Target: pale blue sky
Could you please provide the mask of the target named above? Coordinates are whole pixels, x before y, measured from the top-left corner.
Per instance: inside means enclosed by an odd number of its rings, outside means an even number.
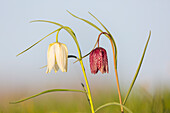
[[[68,10],[75,14],[96,24],[101,28],[103,28],[88,14],[88,10],[97,17],[110,31],[115,38],[118,48],[118,63],[120,82],[125,84],[128,86],[134,75],[150,30],[152,31],[152,35],[140,73],[139,78],[137,78],[137,84],[139,85],[143,84],[152,88],[154,85],[161,86],[170,82],[170,54],[169,50],[170,46],[170,0],[144,0],[140,1],[136,0],[82,0],[28,0],[30,1],[22,0],[1,0],[0,7],[0,12],[1,16],[0,20],[0,49],[1,53],[0,64],[0,88],[6,91],[12,90],[11,89],[20,91],[23,87],[28,89],[37,88],[43,90],[51,88],[74,88],[72,85],[81,87],[79,83],[84,82],[79,62],[73,65],[74,59],[69,59],[68,73],[63,73],[60,71],[55,74],[53,73],[46,75],[45,72],[46,69],[38,69],[46,64],[46,52],[49,44],[55,41],[55,35],[52,35],[36,46],[27,52],[18,57],[15,55],[27,48],[40,39],[58,27],[51,24],[41,23],[28,23],[32,20],[41,19],[54,21],[70,27],[75,31],[82,50],[83,55],[90,51],[93,47],[99,33],[97,30],[85,23],[73,17],[65,11]],[[92,88],[101,85],[107,85],[115,87],[115,77],[113,71],[113,63],[110,43],[107,38],[102,38],[100,44],[108,51],[109,67],[110,73],[103,76],[99,73],[98,75],[92,76],[89,69],[89,63],[88,58],[84,58],[84,62],[90,83]],[[78,55],[76,47],[70,36],[63,29],[59,36],[59,41],[64,43],[68,46],[69,54],[74,54]]]

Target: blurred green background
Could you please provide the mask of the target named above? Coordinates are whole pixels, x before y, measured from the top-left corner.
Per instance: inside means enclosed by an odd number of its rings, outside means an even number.
[[[51,93],[34,98],[18,104],[8,104],[9,101],[23,98],[29,95],[24,92],[9,94],[2,98],[1,96],[0,111],[2,113],[53,113],[89,113],[90,111],[90,107],[85,94],[79,93],[73,93],[69,92],[65,93],[62,92],[58,93]],[[170,91],[166,90],[162,90],[162,91],[158,90],[151,94],[143,87],[137,87],[130,96],[127,101],[126,106],[127,107],[134,113],[170,113]],[[94,107],[96,108],[104,104],[112,102],[119,102],[118,98],[117,91],[116,89],[106,88],[102,90],[100,89],[92,88],[93,99],[94,103]],[[120,107],[115,105],[111,106],[108,106],[96,112],[101,113],[109,113],[113,112],[116,113],[120,113]],[[125,113],[129,113],[126,111],[125,109]],[[33,94],[35,93],[30,93]],[[123,97],[125,96],[124,94]]]

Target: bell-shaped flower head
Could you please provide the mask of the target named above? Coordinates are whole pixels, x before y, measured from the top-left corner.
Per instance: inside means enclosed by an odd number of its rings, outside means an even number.
[[[57,42],[53,43],[51,43],[48,48],[47,57],[47,68],[46,73],[50,72],[48,73],[50,73],[53,68],[55,72],[57,72],[59,68],[60,68],[62,72],[67,72],[67,68],[68,56],[68,50],[65,44]]]
[[[92,51],[90,54],[90,58],[89,56],[90,60],[90,65],[91,73],[95,74],[99,71],[97,70],[100,70],[102,74],[107,72],[108,73],[109,72],[108,65],[107,53],[105,49],[100,47],[98,47],[93,50]]]

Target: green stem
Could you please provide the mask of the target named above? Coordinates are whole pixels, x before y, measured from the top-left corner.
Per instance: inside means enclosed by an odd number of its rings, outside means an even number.
[[[82,69],[85,81],[87,89],[87,91],[88,95],[91,108],[91,112],[94,113],[95,113],[94,110],[93,104],[92,100],[91,93],[88,81],[85,70],[83,63],[83,61],[81,60],[79,61]],[[76,38],[75,34],[72,34],[74,33],[70,31],[70,28],[69,30],[67,29],[64,30],[68,31],[73,38],[77,46],[79,57],[79,59],[82,59],[82,55],[81,52],[80,47]]]
[[[73,32],[71,28],[67,27],[55,22],[43,20],[35,20],[30,22],[45,22],[54,24],[59,26],[66,30],[73,38],[76,44],[78,50],[79,58],[80,59],[82,59],[82,56],[79,44],[78,43],[77,39],[74,32]],[[95,113],[94,110],[93,104],[92,100],[91,93],[88,81],[85,70],[83,63],[83,61],[81,60],[79,61],[82,69],[85,81],[87,89],[88,96],[89,98],[91,108],[91,112],[94,113]]]
[[[87,89],[87,91],[88,95],[91,108],[91,112],[94,113],[95,113],[94,110],[93,104],[92,100],[91,93],[88,81],[85,70],[83,63],[83,61],[81,60],[79,61],[82,69],[85,81]],[[78,40],[74,38],[74,40],[76,43],[79,55],[80,60],[82,57],[79,45],[77,41]]]
[[[85,81],[87,89],[87,91],[88,95],[91,108],[91,112],[94,113],[95,113],[94,110],[93,104],[92,100],[91,93],[88,81],[85,70],[83,63],[83,61],[81,60],[79,61],[82,69]],[[66,28],[67,29],[64,28],[73,38],[77,46],[79,57],[79,59],[82,59],[82,56],[79,44],[78,43],[77,39],[74,33],[73,35],[73,32],[70,32],[73,30]]]
[[[81,60],[79,61],[82,69],[85,81],[87,89],[87,91],[90,103],[91,108],[91,112],[94,113],[95,113],[94,110],[92,99],[91,93],[88,81],[87,77],[83,63],[83,61]],[[47,22],[55,24],[61,26],[59,27],[63,27],[73,38],[76,44],[78,50],[79,58],[80,59],[82,59],[82,56],[79,44],[78,43],[77,39],[73,31],[68,27],[63,26],[60,24],[54,22],[41,20],[39,21],[43,22]]]
[[[98,37],[98,40],[97,41],[99,45],[99,40],[101,35],[104,34],[108,36],[111,43],[113,53],[114,67],[116,79],[117,84],[117,88],[118,92],[120,105],[122,105],[122,101],[121,96],[120,88],[118,76],[117,67],[116,61],[116,57],[114,57],[115,55],[115,50],[114,43],[113,42],[115,41],[113,41],[111,36],[106,32],[101,32]],[[121,112],[124,113],[123,106],[121,106]]]
[[[130,92],[131,92],[135,82],[138,75],[143,61],[146,51],[150,38],[151,34],[151,31],[150,31],[148,39],[144,49],[143,54],[138,67],[132,82],[129,89],[127,94],[123,102],[123,104],[124,106],[129,96]]]

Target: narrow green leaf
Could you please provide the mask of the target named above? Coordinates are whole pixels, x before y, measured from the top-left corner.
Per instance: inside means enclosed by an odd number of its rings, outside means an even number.
[[[20,103],[33,98],[41,95],[44,94],[52,92],[66,91],[71,92],[76,92],[87,93],[85,91],[72,89],[50,89],[52,90],[47,90],[32,96],[18,101],[12,102],[9,103],[11,104],[15,104]]]
[[[70,30],[75,37],[76,37],[76,36],[72,29],[66,26],[64,27],[69,30]]]
[[[73,14],[67,10],[68,13],[72,15],[72,16],[85,22],[89,24],[101,32],[103,32],[101,29],[91,22],[82,18],[79,17]]]
[[[110,102],[112,103],[107,103],[98,107],[95,111],[95,112],[99,111],[99,110],[109,106],[115,105],[119,106],[123,106],[123,107],[127,112],[132,113],[134,113],[132,111],[125,106],[120,104],[116,102]]]
[[[76,38],[76,36],[72,29],[66,26],[64,26],[58,23],[50,21],[44,20],[33,20],[35,21],[31,21],[31,23],[34,22],[42,22],[51,23],[61,27],[62,28],[63,28],[72,35],[70,36],[73,36],[73,38]]]
[[[56,32],[60,30],[61,28],[58,29],[50,33],[44,37],[34,44],[25,50],[15,56],[18,56],[22,54],[30,49],[36,45],[47,37]]]
[[[90,106],[90,101],[89,97],[87,93],[87,91],[83,83],[81,83],[81,84],[83,88],[86,93],[87,100],[88,100]]]
[[[50,21],[42,20],[32,20],[34,21],[30,21],[30,23],[35,22],[45,22],[55,24],[59,26],[63,26],[64,28],[64,26],[58,23]]]
[[[123,102],[123,104],[124,106],[126,102],[133,87],[135,82],[138,75],[143,61],[146,51],[148,45],[151,35],[151,30],[149,33],[149,36],[144,49],[141,59],[136,72],[132,82],[128,91],[128,93],[127,93],[125,98]]]
[[[31,21],[31,23],[34,22],[44,22],[54,24],[61,27],[62,28],[64,28],[67,32],[71,32],[71,35],[72,33],[75,39],[75,33],[71,30],[72,29],[66,26],[64,26],[58,23],[52,21],[42,20],[33,20],[35,21]]]
[[[89,12],[90,15],[98,21],[107,32],[109,34],[111,34],[108,30],[99,20],[99,19],[96,18],[93,14]]]

